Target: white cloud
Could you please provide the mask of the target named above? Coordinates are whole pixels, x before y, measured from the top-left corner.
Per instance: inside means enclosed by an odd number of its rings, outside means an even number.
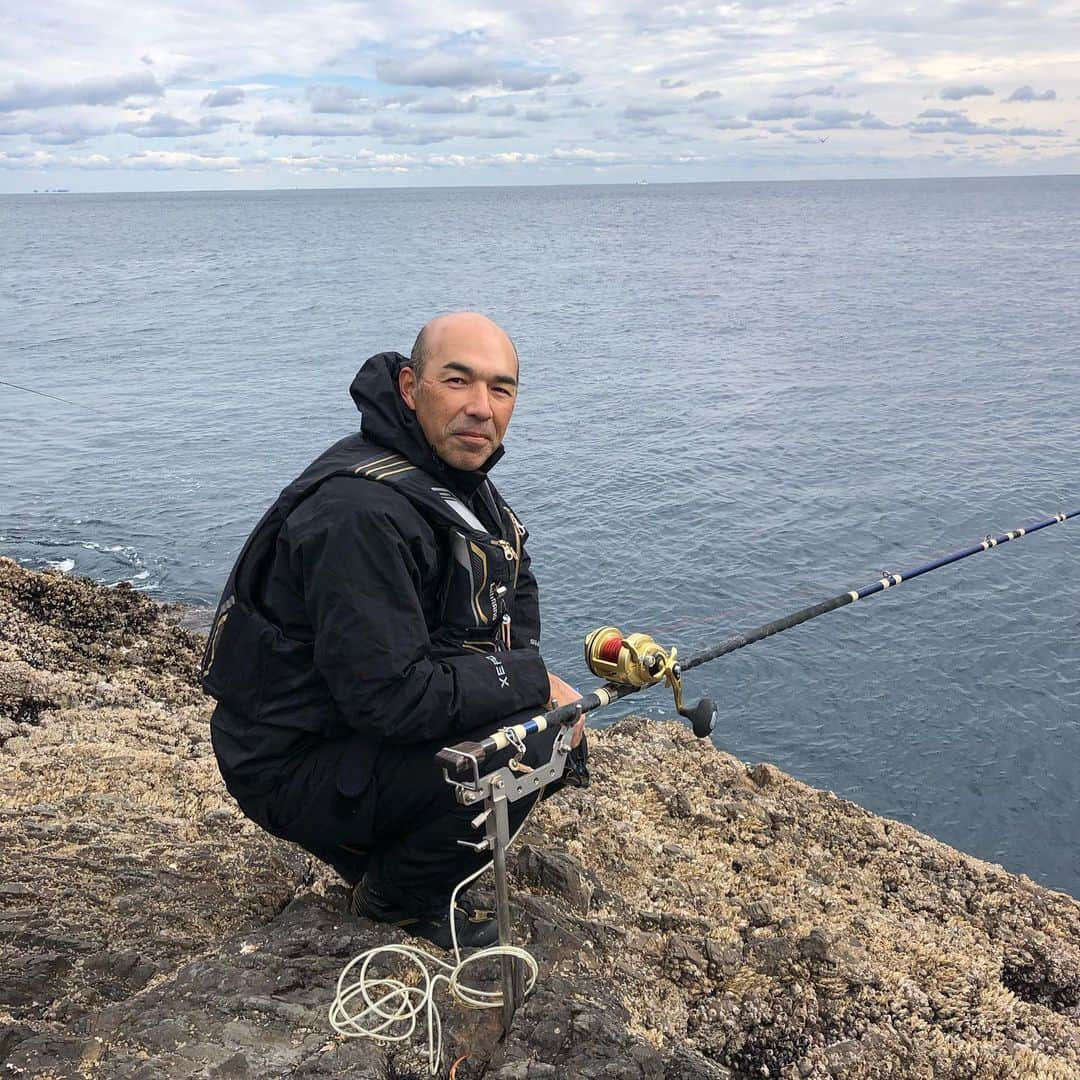
[[[0,147],[9,189],[18,169],[95,171],[136,187],[135,169],[286,177],[298,169],[331,175],[358,171],[360,150],[391,156],[374,167],[396,176],[432,169],[518,173],[522,161],[550,171],[587,161],[596,170],[650,166],[676,178],[690,161],[701,166],[695,178],[753,175],[754,161],[778,161],[782,145],[793,177],[823,154],[817,132],[828,134],[830,161],[868,169],[867,162],[927,162],[948,137],[962,149],[976,144],[985,168],[1011,166],[1022,139],[1030,162],[1059,160],[1052,145],[1080,134],[1080,69],[1075,56],[1075,25],[1054,0],[964,0],[950,5],[914,0],[904,9],[886,9],[868,0],[806,4],[752,0],[724,5],[659,5],[641,0],[592,0],[589,5],[530,5],[521,0],[448,0],[442,3],[311,0],[303,5],[267,5],[261,0],[194,0],[183,6],[164,0],[134,6],[114,0],[54,0],[22,10],[0,41]],[[154,157],[131,155],[134,138],[152,142]],[[933,116],[928,99],[965,106]],[[593,157],[566,157],[567,148],[592,151]],[[488,153],[493,140],[506,148],[501,156]],[[764,137],[737,148],[746,133]]]
[[[152,74],[147,71],[130,74],[85,79],[70,83],[54,83],[27,81],[14,83],[0,93],[0,111],[34,110],[56,106],[79,105],[116,105],[134,98],[156,98],[161,96],[162,89]]]
[[[125,169],[171,170],[175,169],[227,171],[240,169],[242,165],[240,159],[235,157],[206,155],[180,151],[148,150],[131,153],[122,158],[119,163]]]
[[[478,109],[479,99],[475,94],[466,99],[450,97],[444,97],[428,100],[422,100],[409,106],[410,111],[435,115],[475,113]]]
[[[222,87],[208,94],[202,101],[203,107],[213,108],[235,106],[244,101],[246,95],[244,89],[240,87]]]
[[[551,85],[569,85],[579,81],[579,76],[572,72],[561,73],[531,69],[527,67],[501,64],[487,57],[471,54],[454,54],[434,52],[411,57],[385,58],[376,63],[376,76],[386,84],[458,89],[500,87],[510,92],[532,90]]]
[[[141,138],[186,138],[213,132],[228,124],[235,123],[230,118],[215,116],[203,117],[195,122],[169,114],[156,112],[148,118],[123,122],[117,125],[115,130],[119,133],[129,134]]]
[[[1048,89],[1042,92],[1037,92],[1029,85],[1024,85],[1013,91],[1005,101],[1012,102],[1053,101],[1057,98],[1055,89]]]
[[[776,104],[750,110],[747,115],[749,119],[757,121],[773,121],[807,117],[811,111],[808,106],[794,104]]]
[[[945,100],[955,101],[971,97],[984,96],[992,96],[994,91],[981,84],[946,85],[940,92],[940,99]]]

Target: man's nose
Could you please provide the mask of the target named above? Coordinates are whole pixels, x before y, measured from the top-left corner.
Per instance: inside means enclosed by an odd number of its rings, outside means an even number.
[[[466,406],[466,412],[471,416],[478,419],[489,420],[493,414],[491,406],[489,387],[482,382],[475,382],[472,387]]]

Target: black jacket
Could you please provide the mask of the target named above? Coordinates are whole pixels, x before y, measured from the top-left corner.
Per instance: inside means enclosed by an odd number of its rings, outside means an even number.
[[[455,471],[435,455],[397,389],[397,373],[405,357],[387,352],[367,360],[349,390],[362,415],[361,432],[333,445],[284,490],[249,539],[227,584],[204,658],[203,686],[220,701],[213,718],[215,748],[226,780],[250,790],[270,788],[319,743],[358,732],[377,744],[439,740],[547,702],[549,682],[539,651],[540,624],[537,588],[523,544],[527,534],[487,478],[487,471],[504,453],[499,447],[479,471]]]

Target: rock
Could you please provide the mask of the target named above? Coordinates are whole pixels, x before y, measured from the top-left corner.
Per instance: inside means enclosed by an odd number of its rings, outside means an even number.
[[[744,905],[743,910],[750,926],[759,928],[767,926],[773,922],[775,917],[772,905],[768,900],[750,901]]]
[[[779,786],[783,781],[783,774],[775,766],[768,763],[759,763],[750,768],[750,777],[759,788],[767,789]]]
[[[823,964],[836,962],[836,958],[832,940],[827,931],[820,928],[815,928],[807,935],[798,941],[798,950],[800,955],[809,962]]]
[[[514,861],[515,870],[524,882],[554,893],[571,904],[574,909],[583,914],[588,912],[593,894],[593,887],[579,861],[565,852],[539,848],[530,844],[525,844],[520,848]]]
[[[439,996],[445,1041],[442,1077],[460,1057],[456,1080],[724,1080],[728,1078],[1039,1077],[1058,1080],[1080,1076],[1080,904],[788,777],[771,765],[745,766],[674,724],[631,717],[591,736],[592,788],[562,793],[538,807],[512,857],[514,934],[540,965],[540,978],[503,1041],[499,1010],[472,1010]],[[349,959],[378,944],[412,941],[400,930],[351,919],[332,873],[243,820],[220,782],[209,745],[209,709],[195,682],[202,641],[142,595],[57,575],[36,575],[0,558],[0,1008],[0,1066],[6,1076],[139,1079],[280,1077],[418,1080],[427,1075],[422,1041],[386,1048],[333,1034],[326,1015],[338,976]]]

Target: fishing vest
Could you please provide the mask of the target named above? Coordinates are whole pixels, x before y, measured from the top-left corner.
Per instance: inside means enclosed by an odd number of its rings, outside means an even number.
[[[512,606],[527,531],[486,478],[477,492],[501,530],[495,536],[456,495],[406,458],[353,435],[342,440],[319,458],[280,495],[249,536],[228,579],[214,619],[200,669],[200,680],[205,692],[247,720],[298,727],[332,737],[349,731],[333,709],[311,710],[312,699],[330,695],[314,665],[314,642],[287,637],[262,611],[255,597],[273,561],[278,533],[291,512],[331,477],[354,477],[389,485],[405,497],[441,537],[446,554],[440,590],[438,625],[431,630],[432,659],[469,652],[494,653],[510,649]]]

